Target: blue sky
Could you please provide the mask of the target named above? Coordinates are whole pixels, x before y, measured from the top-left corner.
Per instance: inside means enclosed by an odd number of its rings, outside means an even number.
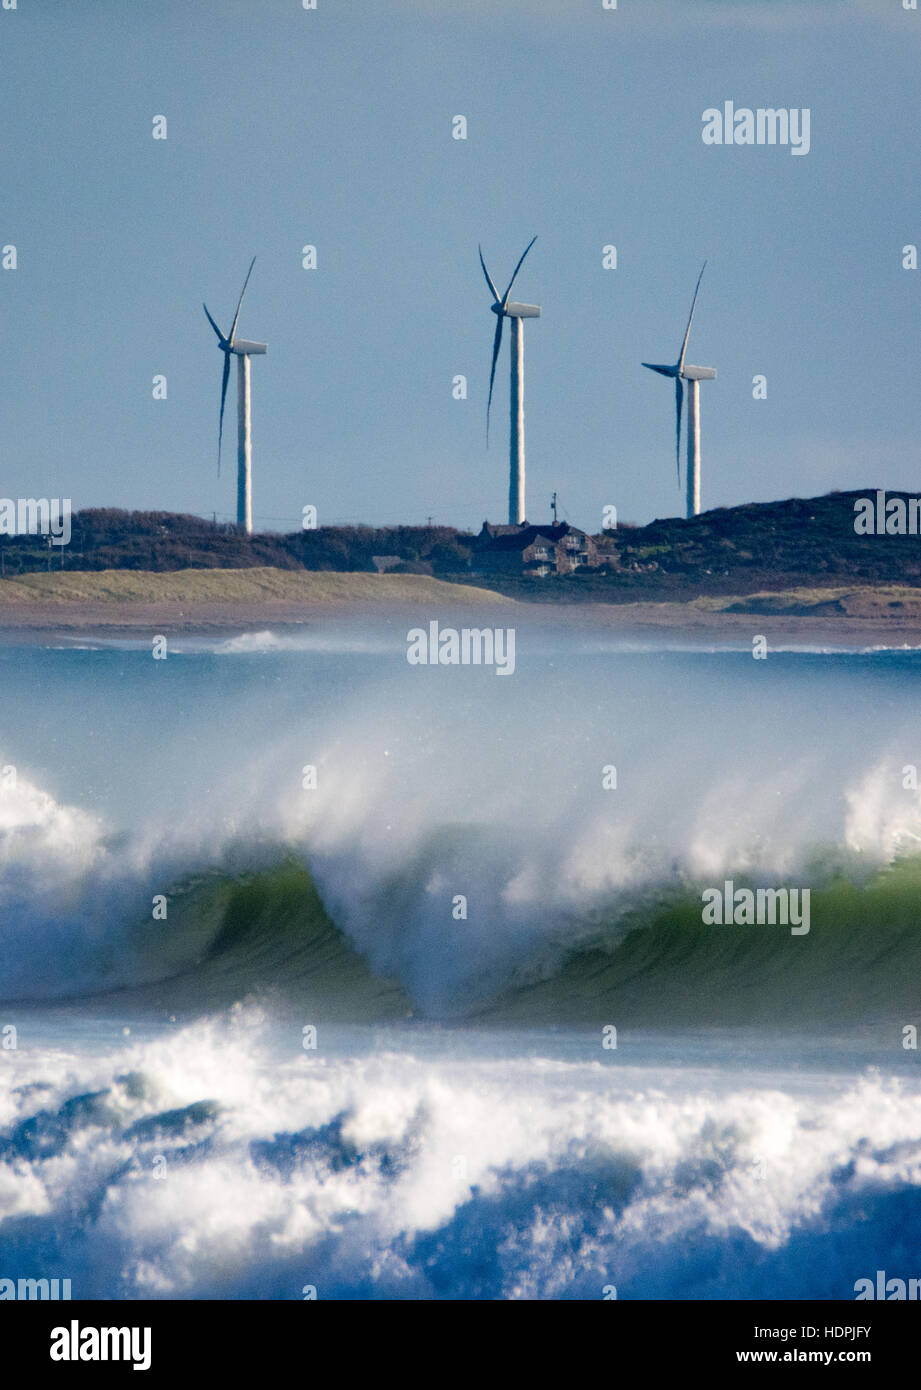
[[[675,360],[699,264],[709,258],[688,358],[720,371],[702,390],[704,507],[866,486],[920,490],[921,272],[902,270],[901,247],[921,241],[918,135],[921,98],[921,14],[894,0],[701,0],[621,0],[615,12],[592,0],[321,0],[312,12],[295,0],[24,1],[0,14],[0,244],[17,246],[18,269],[0,272],[0,496],[71,496],[74,504],[234,514],[236,417],[229,397],[222,479],[214,467],[221,363],[201,302],[227,327],[250,257],[258,255],[239,330],[270,345],[253,364],[255,525],[294,528],[305,503],[317,506],[321,523],[504,520],[507,494],[507,347],[499,364],[491,449],[485,450],[485,405],[494,318],[477,260],[477,241],[502,286],[529,238],[539,236],[514,292],[544,309],[526,328],[528,519],[545,520],[554,488],[572,522],[597,530],[607,503],[626,521],[679,514],[670,385],[639,363]],[[725,102],[811,110],[811,153],[801,158],[780,147],[705,147],[701,112]],[[318,269],[300,267],[305,243],[318,246]],[[603,245],[617,245],[618,270],[602,269]],[[450,138],[454,115],[468,118],[467,141]],[[468,400],[451,397],[456,373],[468,377]],[[168,140],[152,139],[152,118],[167,116]],[[168,399],[152,399],[152,377],[166,375]],[[752,399],[754,375],[767,377],[767,400]]]

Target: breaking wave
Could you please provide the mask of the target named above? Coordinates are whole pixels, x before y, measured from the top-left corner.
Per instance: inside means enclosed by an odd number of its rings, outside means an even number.
[[[7,691],[0,762],[0,892],[4,939],[0,999],[59,998],[178,982],[205,1007],[261,987],[307,988],[330,1010],[414,1012],[430,1018],[593,1018],[613,1003],[638,1016],[658,1007],[674,1020],[849,1017],[907,1006],[904,982],[917,962],[917,853],[921,844],[921,794],[907,772],[916,758],[916,653],[843,658],[773,656],[770,677],[740,655],[583,654],[579,639],[555,658],[521,640],[515,680],[499,681],[481,669],[448,673],[363,650],[360,632],[349,652],[255,650],[189,655],[158,668],[144,652],[32,652],[0,667]],[[700,891],[730,879],[738,886],[810,888],[811,931],[794,939],[780,927],[702,927]],[[36,735],[36,689],[44,689],[69,740],[49,768]]]
[[[694,1039],[683,1039],[680,1056],[643,1056],[642,1045],[606,1054],[588,1037],[559,1058],[504,1054],[495,1043],[448,1056],[436,1033],[349,1030],[347,1052],[337,1049],[337,1035],[321,1029],[317,1053],[300,1049],[300,1026],[272,1026],[258,1008],[239,1009],[150,1039],[113,1040],[93,1054],[52,1048],[14,1053],[0,1072],[0,1208],[4,1212],[1,1274],[41,1271],[72,1278],[74,1298],[302,1298],[313,1288],[320,1298],[605,1298],[751,1298],[854,1299],[854,1283],[883,1266],[904,1276],[917,1273],[921,1135],[916,1077],[831,1077],[795,1047],[782,1071],[768,1047],[759,1050],[746,1077],[728,1053],[721,1074],[696,1064]]]
[[[69,1277],[75,1298],[332,1298],[605,1298],[854,1298],[854,1283],[877,1271],[917,1278],[921,1137],[917,1057],[901,1040],[920,1017],[921,799],[909,771],[917,763],[917,654],[813,656],[583,652],[520,642],[514,680],[478,671],[408,668],[399,651],[292,649],[262,641],[155,662],[142,650],[0,652],[0,932],[0,1277]],[[810,928],[702,925],[701,890],[734,885],[810,888]]]
[[[521,893],[523,864],[504,865],[489,833],[470,825],[429,831],[406,860],[360,890],[361,921],[375,923],[378,935],[342,929],[327,910],[303,847],[267,841],[226,843],[209,861],[183,866],[176,848],[145,859],[139,846],[106,834],[98,819],[24,784],[0,805],[0,880],[8,919],[2,998],[34,1001],[118,994],[153,1008],[200,1013],[268,993],[309,1004],[318,1018],[363,1021],[419,1016],[523,1024],[575,1024],[607,1020],[676,1026],[786,1023],[797,1026],[889,1017],[911,1020],[920,1012],[915,982],[921,973],[921,857],[903,852],[891,863],[835,848],[802,863],[794,882],[811,886],[810,930],[798,936],[782,925],[703,925],[701,918],[702,879],[695,884],[682,864],[663,877],[627,882],[616,892],[602,886],[582,904],[563,894],[524,930],[534,900]],[[506,933],[486,949],[463,938],[465,922],[453,919],[448,884],[465,882],[473,862],[482,883],[512,879],[511,907],[491,917]],[[761,882],[749,863],[719,868],[738,887]],[[435,898],[442,918],[433,931],[431,901]],[[854,826],[869,817],[866,796]],[[332,882],[342,885],[339,856]]]
[[[676,1022],[825,1021],[906,1011],[918,958],[921,795],[906,773],[915,758],[917,654],[773,657],[770,679],[740,655],[584,654],[580,638],[555,658],[521,640],[515,681],[496,681],[488,672],[421,670],[364,648],[355,632],[349,652],[276,651],[259,636],[258,650],[189,655],[160,669],[142,652],[32,652],[0,669],[8,685],[0,763],[0,884],[4,939],[0,999],[62,999],[127,989],[206,1010],[264,989],[302,992],[331,1016],[573,1021],[597,1019],[615,1007],[625,1017]],[[730,879],[738,886],[810,888],[811,931],[795,938],[781,927],[702,927],[700,891]],[[68,738],[66,755],[43,767],[36,737],[36,690],[45,688]],[[100,765],[97,728],[105,727],[108,774]]]

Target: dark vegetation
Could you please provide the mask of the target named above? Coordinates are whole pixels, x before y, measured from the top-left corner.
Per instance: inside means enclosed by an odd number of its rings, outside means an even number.
[[[921,588],[921,536],[859,535],[854,531],[855,500],[875,496],[874,488],[848,492],[834,492],[818,498],[789,500],[715,509],[690,520],[675,518],[654,521],[645,527],[625,526],[601,538],[611,551],[602,570],[583,570],[550,579],[525,578],[490,580],[490,586],[522,600],[623,602],[685,600],[699,596],[743,595],[768,590],[894,584]],[[887,491],[887,499],[916,495]]]
[[[397,557],[388,572],[433,574],[440,578],[488,586],[519,598],[543,601],[622,601],[683,599],[700,595],[742,594],[804,586],[898,584],[921,587],[921,536],[858,536],[854,530],[854,499],[875,494],[868,490],[714,510],[692,520],[668,519],[603,534],[606,557],[602,568],[546,578],[483,575],[469,570],[475,536],[443,526],[401,527],[339,526],[287,534],[263,533],[247,537],[238,527],[172,513],[95,509],[73,514],[71,545],[50,548],[44,536],[0,537],[0,570],[7,578],[48,569],[84,570],[127,569],[162,571],[190,568],[239,568],[255,566],[332,571],[374,571],[373,556]]]
[[[375,571],[372,556],[398,556],[398,563],[389,572],[467,572],[470,539],[447,527],[328,527],[285,534],[268,532],[247,536],[239,527],[194,516],[164,512],[131,512],[114,509],[93,509],[73,513],[71,542],[67,547],[49,546],[45,536],[0,537],[0,564],[6,578],[48,569],[83,570],[129,569],[159,572],[190,568],[244,568],[256,566],[331,571]]]

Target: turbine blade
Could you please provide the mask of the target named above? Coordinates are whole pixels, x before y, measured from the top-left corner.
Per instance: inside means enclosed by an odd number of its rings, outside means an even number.
[[[482,269],[488,285],[493,296],[495,302],[499,303],[499,295],[494,283],[491,278],[486,267],[481,246],[479,248],[479,257]]]
[[[204,311],[221,344],[225,341],[223,335],[218,326],[208,311],[207,306],[203,304]]]
[[[255,261],[256,257],[254,256],[246,276],[232,325],[228,340],[227,340],[231,346],[234,341],[237,325],[244,295]]]
[[[230,361],[231,355],[229,351],[225,349],[224,356],[224,362],[222,380],[219,425],[218,475],[220,477],[221,449],[224,411],[230,370]]]
[[[494,338],[487,410],[487,449],[489,440],[489,428],[491,401],[492,399],[496,366],[501,346],[504,315],[499,313],[497,319],[496,333]]]
[[[643,362],[641,365],[662,375],[668,377],[675,377],[677,374],[677,369],[674,365],[654,364]]]
[[[531,241],[520,258],[509,284],[502,302],[503,308],[508,302],[512,287],[526,256],[537,239],[536,235]]]
[[[684,337],[680,354],[677,366],[679,371],[683,368],[688,341],[697,301],[700,285],[707,262],[705,259],[697,283],[695,290],[688,322]]]
[[[680,487],[681,476],[680,461],[680,449],[682,414],[683,400],[683,384],[680,376],[676,375],[675,379],[676,391],[676,462],[678,482]]]

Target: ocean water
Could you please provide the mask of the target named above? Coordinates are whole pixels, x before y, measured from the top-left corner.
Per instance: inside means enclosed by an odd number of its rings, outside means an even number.
[[[921,799],[909,769],[921,765],[921,652],[771,652],[765,662],[738,651],[664,650],[545,627],[519,630],[513,677],[485,668],[408,666],[402,634],[371,627],[176,642],[162,662],[140,641],[0,647],[0,1278],[69,1277],[74,1298],[610,1298],[852,1298],[859,1278],[921,1276],[921,1077],[912,1030],[921,1026]],[[702,923],[701,893],[732,885],[810,890],[810,927]]]

